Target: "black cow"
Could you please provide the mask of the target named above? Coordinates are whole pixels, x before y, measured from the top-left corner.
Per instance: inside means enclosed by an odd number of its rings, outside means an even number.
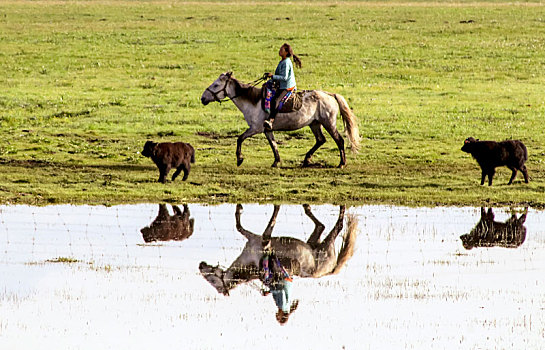
[[[159,204],[159,211],[157,216],[150,226],[142,228],[141,232],[146,243],[157,241],[181,241],[187,239],[193,234],[194,226],[194,219],[190,217],[190,212],[188,206],[185,204],[183,213],[178,206],[172,205],[174,215],[171,216],[168,211],[166,204]]]
[[[488,176],[488,185],[492,185],[493,177],[495,173],[495,168],[501,166],[506,166],[513,172],[508,184],[511,185],[519,169],[522,172],[526,183],[528,183],[528,175],[526,167],[524,164],[528,157],[527,150],[524,144],[518,140],[509,140],[500,142],[492,141],[480,141],[470,137],[465,140],[461,150],[472,155],[476,159],[482,170],[481,185],[484,185],[485,177]]]
[[[166,177],[171,169],[175,168],[176,170],[172,177],[172,182],[182,171],[184,172],[183,181],[187,180],[190,172],[191,164],[189,163],[195,163],[195,150],[189,143],[179,142],[172,143],[170,142],[156,143],[152,141],[147,141],[144,146],[142,153],[142,155],[151,158],[158,168],[160,173],[159,182],[166,183]]]
[[[481,208],[481,219],[471,231],[470,233],[459,236],[465,249],[469,250],[475,247],[491,247],[498,246],[508,248],[517,248],[525,241],[526,235],[526,227],[523,225],[526,219],[528,207],[518,219],[515,213],[505,222],[500,222],[494,221],[494,215],[491,207],[486,213],[485,208]]]

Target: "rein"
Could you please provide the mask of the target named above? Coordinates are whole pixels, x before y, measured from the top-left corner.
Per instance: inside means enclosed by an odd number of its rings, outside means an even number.
[[[215,267],[221,271],[221,273],[219,277],[217,273],[213,274],[220,279],[222,284],[223,289],[226,296],[230,296],[229,289],[230,286],[225,282],[225,278],[226,272],[228,268],[219,264]],[[249,286],[261,292],[263,292],[264,289],[256,285],[251,282],[249,282]],[[231,280],[240,282],[243,281],[249,281],[249,280],[242,278],[234,279],[234,278]]]
[[[224,85],[223,88],[215,92],[210,89],[210,87],[206,88],[206,91],[210,92],[213,96],[215,101],[220,103],[221,104],[222,102],[231,101],[241,96],[242,95],[236,95],[232,97],[229,97],[227,93],[227,89],[229,82],[233,79],[232,76],[229,76]],[[253,87],[254,87],[261,82],[266,80],[268,78],[264,76],[255,80],[249,84]],[[224,96],[221,100],[218,96],[218,94],[223,92]]]

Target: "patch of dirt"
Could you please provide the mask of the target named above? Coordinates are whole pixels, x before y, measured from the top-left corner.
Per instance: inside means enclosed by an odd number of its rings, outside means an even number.
[[[335,167],[330,165],[320,162],[316,163],[311,163],[306,166],[301,166],[304,168],[309,168],[326,169],[333,168]]]
[[[86,110],[84,110],[82,111],[71,112],[63,111],[59,112],[51,115],[50,117],[55,118],[68,118],[72,117],[85,116],[90,115],[90,111]]]
[[[222,139],[227,139],[235,137],[237,137],[237,135],[222,135],[214,133],[208,132],[197,132],[196,135],[211,139],[215,140]]]

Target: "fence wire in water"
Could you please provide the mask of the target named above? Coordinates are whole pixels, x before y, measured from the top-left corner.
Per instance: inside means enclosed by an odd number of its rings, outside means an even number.
[[[446,347],[459,343],[465,348],[539,347],[544,341],[543,295],[545,291],[541,278],[545,269],[545,212],[521,208],[514,212],[507,208],[405,208],[382,206],[361,207],[284,205],[171,205],[145,204],[109,207],[91,206],[4,206],[0,208],[0,339],[1,348],[35,349],[147,348],[183,345],[187,348],[245,348],[271,343],[302,348],[399,348]],[[252,250],[249,243],[254,236],[260,238],[273,221],[271,238],[285,237],[283,242],[322,243],[333,237],[333,266],[327,273],[313,276],[294,276],[293,299],[299,301],[298,307],[283,327],[276,319],[277,307],[272,297],[262,295],[263,284],[257,279],[247,281],[239,277],[225,283],[230,267]],[[205,277],[212,272],[224,279],[220,285]],[[327,255],[316,253],[317,261],[327,261]],[[230,293],[221,293],[227,285]]]

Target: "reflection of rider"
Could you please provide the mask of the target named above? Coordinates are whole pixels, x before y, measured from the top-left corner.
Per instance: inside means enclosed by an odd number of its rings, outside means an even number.
[[[298,300],[293,301],[290,306],[290,296],[293,283],[293,279],[282,265],[279,260],[271,249],[269,240],[264,243],[264,251],[263,256],[260,262],[262,274],[262,280],[264,284],[270,290],[264,290],[263,294],[266,295],[271,293],[278,308],[276,315],[277,321],[281,324],[285,324],[288,320],[289,316],[295,311],[298,305]]]
[[[267,130],[272,130],[272,124],[280,106],[280,102],[285,98],[288,93],[290,93],[296,89],[296,84],[293,66],[293,64],[290,58],[291,56],[295,63],[299,68],[302,66],[299,57],[295,55],[293,50],[289,44],[285,43],[281,47],[279,51],[279,55],[282,59],[275,70],[275,74],[266,73],[266,76],[279,83],[278,88],[274,95],[270,104],[270,112],[268,117],[264,123],[264,128]]]

